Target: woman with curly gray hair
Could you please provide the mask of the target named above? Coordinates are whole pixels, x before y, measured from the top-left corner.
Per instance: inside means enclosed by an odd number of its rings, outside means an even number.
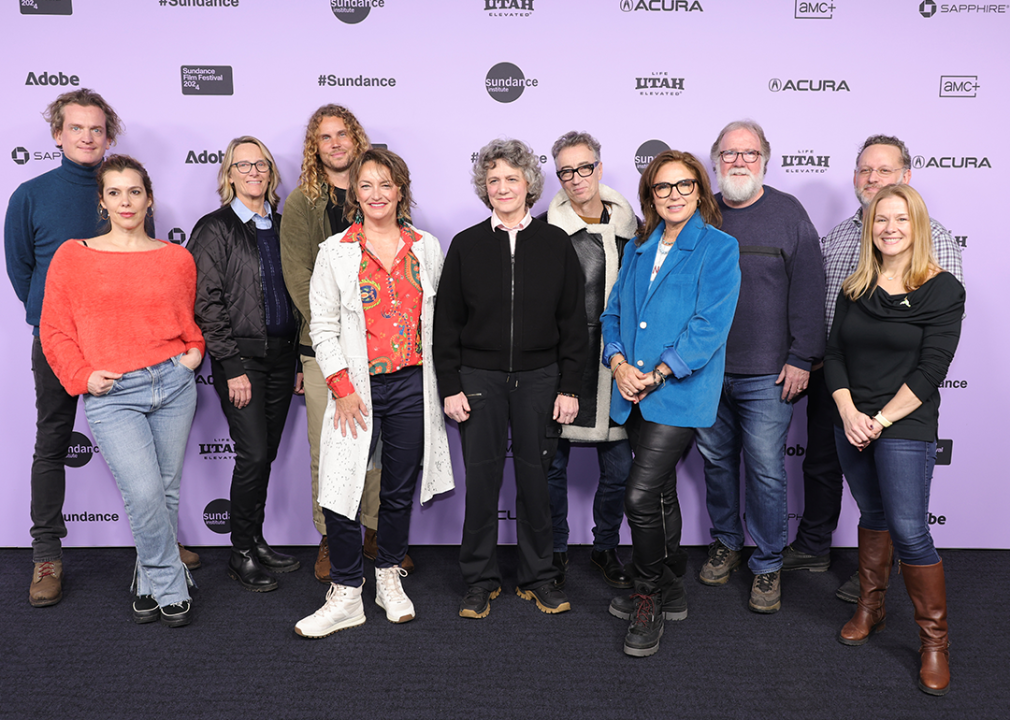
[[[583,273],[575,251],[564,231],[531,217],[530,209],[542,193],[544,181],[536,156],[522,141],[497,139],[482,148],[473,166],[473,183],[478,196],[492,212],[491,217],[457,234],[448,250],[436,300],[433,358],[446,416],[459,424],[466,474],[466,508],[459,563],[467,589],[460,606],[460,617],[483,618],[491,611],[489,602],[501,592],[501,577],[496,556],[499,494],[511,427],[511,447],[516,479],[516,516],[519,553],[517,595],[533,602],[546,614],[570,610],[568,599],[557,584],[557,573],[552,563],[553,535],[546,476],[563,424],[570,424],[578,412],[578,392],[587,355]]]

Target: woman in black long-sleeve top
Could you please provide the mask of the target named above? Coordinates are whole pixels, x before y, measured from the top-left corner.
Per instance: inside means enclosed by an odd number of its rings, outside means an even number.
[[[943,567],[932,541],[926,519],[936,444],[940,397],[938,391],[957,347],[964,308],[964,288],[952,275],[942,270],[933,259],[929,215],[921,196],[910,186],[900,185],[880,189],[865,215],[860,260],[857,269],[845,282],[838,298],[825,361],[825,376],[838,410],[836,443],[841,464],[859,508],[859,572],[861,591],[855,616],[841,629],[838,640],[845,645],[860,645],[885,625],[884,597],[889,578],[893,552],[897,554],[920,629],[921,647],[920,690],[933,695],[944,695],[949,687],[946,603]]]

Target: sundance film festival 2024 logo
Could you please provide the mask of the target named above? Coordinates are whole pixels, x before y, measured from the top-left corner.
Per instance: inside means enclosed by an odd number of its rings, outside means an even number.
[[[491,98],[501,103],[511,103],[520,98],[527,87],[538,87],[538,80],[534,78],[526,78],[523,72],[517,65],[507,62],[495,64],[488,72],[485,79],[485,88]]]
[[[385,0],[328,0],[332,12],[337,19],[347,24],[356,24],[360,23],[366,19],[373,8],[384,8],[386,3]]]
[[[225,65],[189,65],[181,67],[182,95],[234,95],[233,70],[231,66]]]
[[[23,15],[73,15],[73,9],[72,0],[19,0],[20,4],[20,13]]]

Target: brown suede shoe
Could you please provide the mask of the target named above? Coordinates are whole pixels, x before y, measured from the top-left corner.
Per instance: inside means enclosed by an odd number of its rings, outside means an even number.
[[[200,558],[198,554],[186,548],[180,543],[179,544],[180,558],[184,565],[191,571],[200,568],[202,565]]]
[[[32,582],[30,588],[30,604],[34,607],[41,607],[53,605],[59,602],[62,597],[62,559],[33,564],[34,570]]]
[[[370,560],[375,560],[377,556],[377,538],[376,531],[370,528],[366,528],[363,544],[363,553],[364,557]],[[408,554],[404,556],[400,566],[409,574],[413,573],[415,569],[414,563]]]
[[[321,540],[318,555],[314,567],[314,575],[318,582],[330,585],[330,563],[328,542],[328,538],[325,534]]]

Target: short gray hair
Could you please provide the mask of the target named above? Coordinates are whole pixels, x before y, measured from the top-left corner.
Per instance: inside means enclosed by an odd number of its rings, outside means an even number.
[[[741,129],[746,129],[753,133],[758,139],[761,146],[761,150],[763,162],[762,167],[762,171],[766,170],[768,162],[771,156],[771,152],[770,145],[761,126],[755,121],[749,119],[732,122],[725,126],[719,134],[712,146],[710,153],[710,158],[714,168],[718,172],[720,158],[719,153],[719,148],[721,141],[726,134]]]
[[[532,207],[540,197],[544,186],[544,178],[538,159],[527,144],[519,140],[498,138],[490,142],[480,150],[472,170],[472,181],[478,197],[490,209],[494,209],[489,200],[486,184],[487,174],[500,159],[516,169],[521,170],[527,183],[526,208]]]
[[[866,149],[873,145],[887,145],[895,147],[899,150],[901,157],[902,169],[911,169],[911,159],[910,154],[904,142],[896,137],[879,134],[868,137],[862,145],[857,155],[856,162],[858,167],[859,158]]]
[[[594,154],[595,161],[599,162],[601,158],[601,143],[588,133],[584,132],[569,131],[563,135],[553,144],[551,152],[555,162],[560,152],[566,148],[584,145],[591,149]]]

